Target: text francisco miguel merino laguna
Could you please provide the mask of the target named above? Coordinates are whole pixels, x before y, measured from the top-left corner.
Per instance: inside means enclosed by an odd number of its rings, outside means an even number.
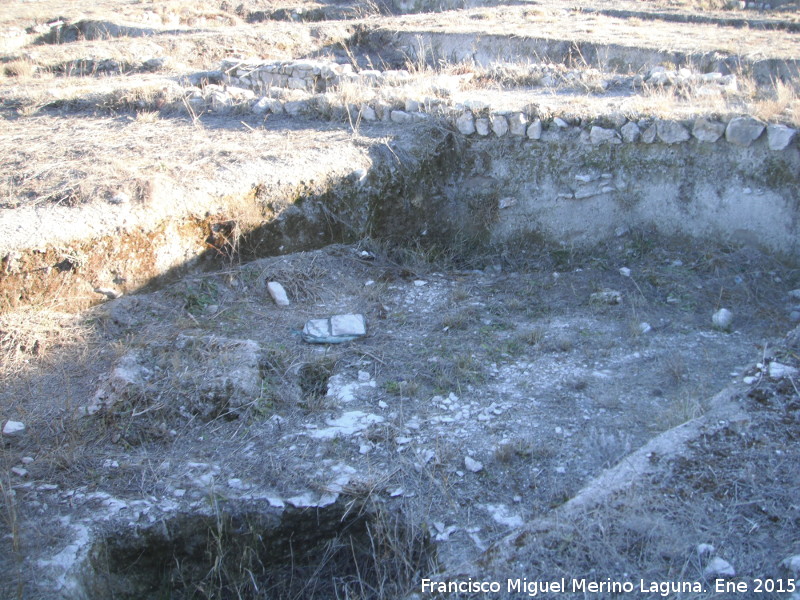
[[[510,593],[523,593],[531,597],[541,594],[580,593],[655,593],[665,596],[676,593],[704,593],[704,587],[700,582],[694,581],[613,581],[609,579],[598,581],[582,579],[570,579],[564,578],[548,581],[528,580],[527,578],[507,579],[505,583],[505,590],[500,582],[475,580],[471,579],[456,581],[439,581],[428,579],[421,579],[421,593],[499,593],[503,591]]]

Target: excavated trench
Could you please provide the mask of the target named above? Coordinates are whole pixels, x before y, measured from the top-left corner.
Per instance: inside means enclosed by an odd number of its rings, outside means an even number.
[[[323,508],[309,509],[277,508],[252,502],[227,503],[213,499],[213,511],[189,513],[167,518],[153,525],[125,527],[108,532],[91,546],[81,573],[80,593],[87,598],[117,598],[121,600],[212,598],[332,598],[338,595],[397,597],[410,583],[417,572],[430,570],[434,554],[428,535],[406,523],[399,517],[357,501],[339,501]]]
[[[21,305],[51,294],[73,295],[72,309],[90,305],[98,273],[116,266],[122,291],[155,290],[186,273],[364,239],[380,240],[386,247],[475,249],[507,259],[533,245],[547,247],[560,256],[637,233],[638,244],[647,245],[647,235],[687,240],[690,245],[728,248],[757,247],[796,264],[800,156],[796,147],[774,155],[762,140],[751,148],[711,148],[695,141],[679,146],[589,146],[571,138],[528,140],[467,140],[453,132],[430,127],[415,145],[388,145],[372,154],[372,169],[339,180],[323,190],[300,197],[274,198],[257,187],[244,196],[259,216],[245,223],[222,211],[206,219],[172,220],[150,230],[86,240],[67,257],[51,249],[6,260],[2,292],[6,306]],[[332,597],[346,589],[356,597],[397,598],[423,574],[434,571],[437,552],[422,524],[381,506],[343,494],[315,504],[245,501],[228,502],[212,493],[203,509],[200,501],[147,523],[114,520],[77,553],[68,598],[93,598]],[[610,371],[640,360],[663,360],[662,355],[621,349],[618,357],[610,347],[600,348],[577,369],[588,376],[555,387],[553,401],[581,394],[596,383],[616,377]],[[546,382],[563,374],[529,364],[493,367],[493,377],[510,376],[509,382],[497,384],[492,393],[512,404],[527,393],[528,368]],[[482,336],[496,335],[492,318],[515,310],[509,295],[502,310],[483,320],[465,312],[466,325],[450,314],[443,331],[480,327]],[[444,310],[441,297],[458,292],[443,280],[435,285],[413,284],[433,294],[417,302],[429,303],[434,314]],[[599,335],[606,309],[594,308],[579,317],[581,335]],[[480,276],[464,285],[470,290],[493,285],[502,296],[503,282],[485,282]],[[579,341],[548,340],[556,352],[572,353]],[[587,286],[577,270],[568,276],[574,295]],[[571,334],[569,315],[556,316],[549,324]],[[185,262],[158,263],[159,252],[174,256],[177,246]],[[680,364],[675,366],[675,378],[693,386]],[[746,323],[750,334],[761,330],[754,317]],[[607,360],[617,366],[606,370],[591,359]],[[679,254],[672,257],[670,269],[682,268]],[[681,298],[683,315],[696,308]],[[598,465],[588,463],[582,476],[596,472]],[[683,340],[685,324],[679,325],[674,338]],[[653,275],[652,290],[667,284]],[[701,333],[721,344],[720,333]],[[514,450],[499,462],[518,460]],[[613,405],[596,423],[613,416]],[[564,424],[566,433],[581,425]],[[558,457],[542,454],[543,463]]]

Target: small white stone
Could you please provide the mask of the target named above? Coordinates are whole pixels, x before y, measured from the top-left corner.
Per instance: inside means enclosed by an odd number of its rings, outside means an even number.
[[[781,562],[781,566],[785,568],[791,572],[796,575],[800,575],[800,554],[788,557]]]
[[[480,462],[474,459],[469,456],[465,456],[464,461],[465,467],[470,471],[474,473],[480,472],[483,468],[483,464]]]
[[[622,276],[626,277],[630,277],[631,276],[631,272],[630,268],[624,267],[619,268],[619,272]]]
[[[16,466],[10,469],[12,473],[20,477],[25,477],[28,475],[28,471],[22,467]]]
[[[34,458],[29,456],[26,456],[21,458],[21,461],[24,465],[28,465],[34,462]]]
[[[283,307],[291,305],[284,287],[280,283],[272,281],[267,284],[267,288],[270,295],[273,299],[276,305]]]
[[[369,373],[365,371],[359,369],[358,374],[358,381],[364,383],[364,382],[368,382],[372,379]]]
[[[731,577],[735,577],[736,573],[734,567],[727,561],[719,557],[714,557],[707,565],[703,572],[704,576],[709,579]]]
[[[24,423],[16,421],[9,420],[5,424],[2,430],[3,435],[9,436],[13,436],[18,435],[24,432],[26,428]]]
[[[106,459],[103,463],[103,467],[109,469],[114,469],[119,468],[119,464],[118,461],[110,459]]]
[[[130,203],[131,199],[130,195],[124,192],[120,191],[110,198],[109,202],[113,204],[126,204]]]
[[[509,208],[517,204],[516,198],[510,197],[499,199],[498,204],[499,209],[504,209]]]
[[[775,361],[769,363],[768,371],[771,378],[775,379],[779,379],[787,377],[792,377],[798,374],[798,369]]]
[[[650,332],[651,330],[652,332],[652,327],[649,323],[645,322],[641,322],[638,327],[641,334],[645,334]]]
[[[743,383],[747,385],[751,385],[757,381],[757,377],[753,376],[745,376],[743,379]]]
[[[716,550],[712,544],[702,543],[697,546],[696,550],[699,557],[704,557],[713,555]]]
[[[479,136],[488,136],[491,130],[490,123],[488,118],[483,117],[475,119],[475,129]]]
[[[421,287],[427,285],[428,283],[427,281],[423,280],[414,280],[413,284],[417,287]]]
[[[104,295],[108,298],[114,300],[112,299],[117,299],[123,296],[123,293],[116,290],[112,288],[99,287],[94,289],[95,293],[98,293]]]
[[[594,293],[590,295],[590,301],[593,303],[607,304],[612,305],[621,304],[623,296],[621,292],[614,290],[603,290],[603,291]]]
[[[721,308],[712,315],[712,324],[719,329],[726,331],[730,329],[733,321],[733,313],[729,310],[725,308]]]

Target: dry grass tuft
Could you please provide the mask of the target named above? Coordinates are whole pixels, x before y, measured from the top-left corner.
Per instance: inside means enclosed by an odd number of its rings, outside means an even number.
[[[19,60],[14,60],[5,64],[3,70],[5,76],[16,78],[29,78],[33,76],[37,69],[35,64],[31,61],[26,59],[17,59]]]
[[[52,347],[79,342],[88,338],[89,325],[79,316],[38,307],[27,307],[0,315],[0,362],[3,366],[0,372],[0,379],[20,372],[30,363],[45,356]]]

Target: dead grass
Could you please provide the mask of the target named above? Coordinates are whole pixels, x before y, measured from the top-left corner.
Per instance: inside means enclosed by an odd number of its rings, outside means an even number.
[[[0,362],[3,366],[0,372],[0,379],[4,379],[36,365],[55,347],[70,345],[77,347],[88,339],[91,329],[90,325],[78,315],[55,311],[47,308],[30,306],[0,315]]]

